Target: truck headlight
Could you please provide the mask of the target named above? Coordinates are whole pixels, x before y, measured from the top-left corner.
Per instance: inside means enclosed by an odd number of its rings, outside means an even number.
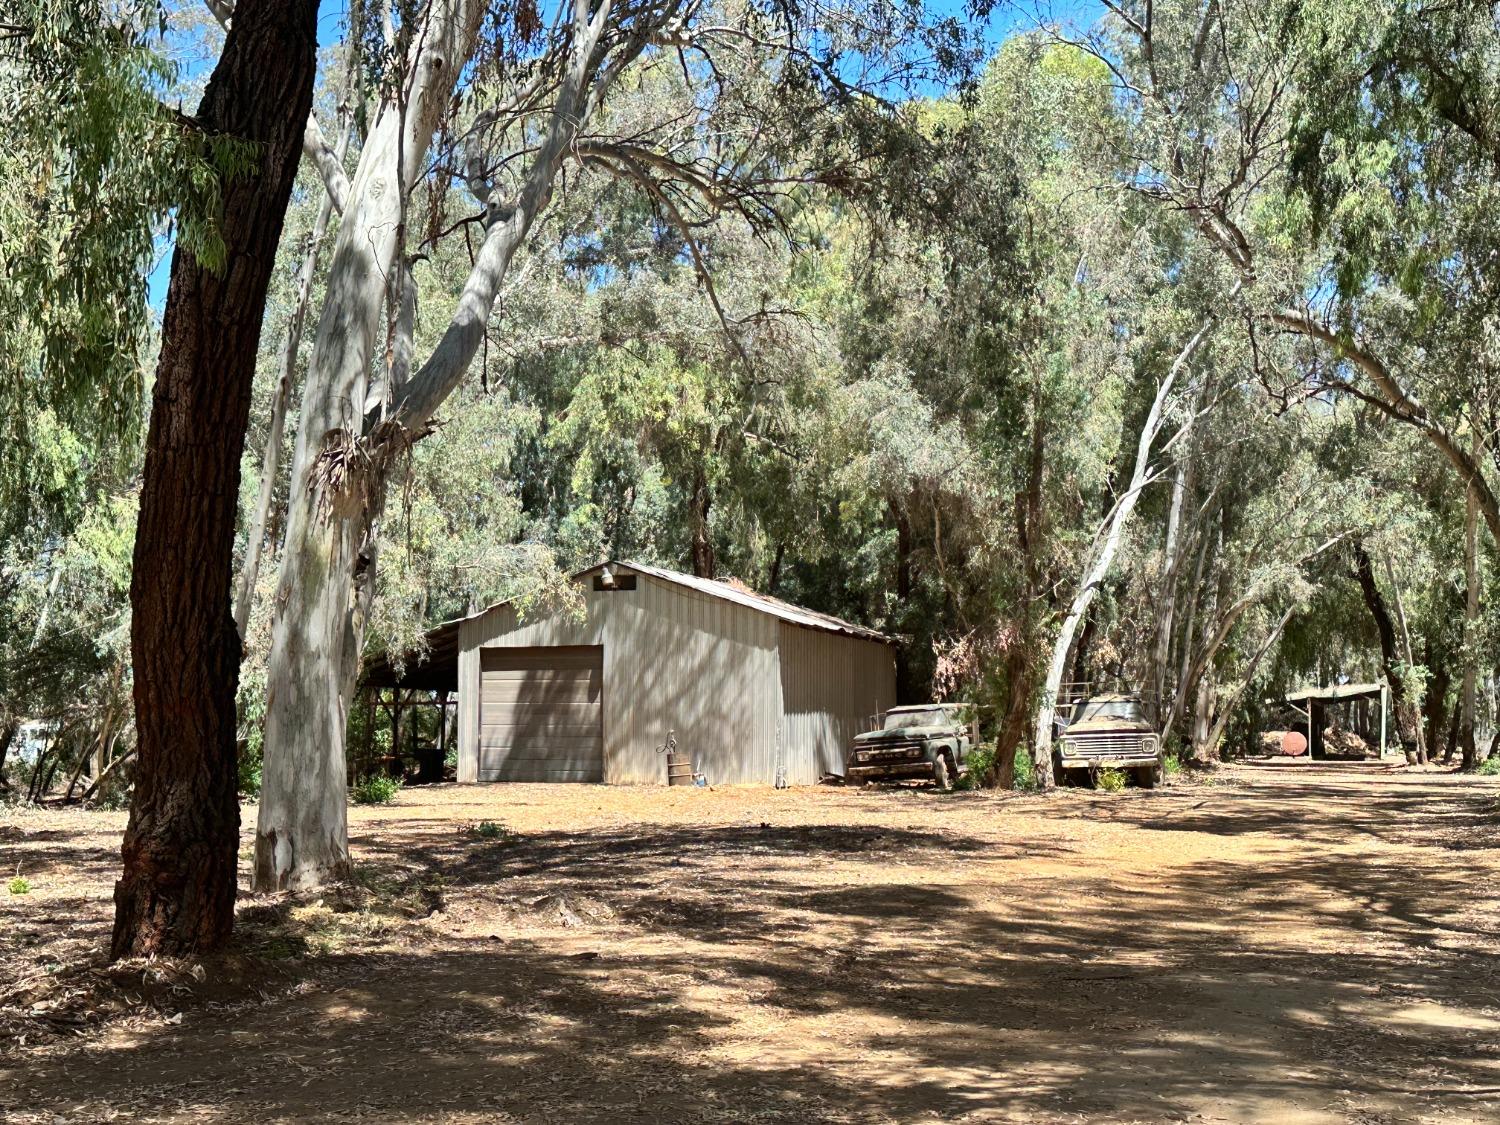
[[[910,759],[917,759],[922,757],[922,751],[917,749],[912,749],[907,751],[907,757]]]

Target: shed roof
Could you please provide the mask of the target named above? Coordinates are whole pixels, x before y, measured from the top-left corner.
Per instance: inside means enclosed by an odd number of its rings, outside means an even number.
[[[1380,682],[1373,683],[1344,684],[1305,688],[1286,694],[1286,700],[1293,703],[1310,701],[1327,702],[1339,702],[1362,698],[1378,698],[1386,686]]]
[[[757,593],[742,584],[697,577],[634,561],[607,561],[582,570],[571,576],[576,581],[608,567],[638,572],[684,588],[747,607],[802,627],[894,645],[895,638],[817,611],[806,609],[767,595]],[[404,671],[399,676],[387,653],[374,654],[365,663],[362,682],[368,686],[416,688],[431,690],[456,690],[459,624],[509,604],[501,601],[475,613],[441,623],[424,634],[428,652],[405,662]]]
[[[574,578],[591,574],[608,567],[632,570],[702,593],[751,608],[794,624],[818,630],[891,644],[898,643],[893,638],[874,630],[848,622],[834,616],[797,606],[765,594],[761,594],[734,580],[720,580],[697,577],[638,562],[623,560],[601,563],[580,572]]]

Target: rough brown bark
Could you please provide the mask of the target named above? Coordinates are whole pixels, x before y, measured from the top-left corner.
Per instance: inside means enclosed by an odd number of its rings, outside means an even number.
[[[236,693],[240,648],[230,604],[233,548],[243,446],[266,293],[301,148],[315,77],[317,0],[241,0],[197,115],[204,130],[256,144],[257,171],[223,184],[220,229],[226,252],[223,271],[217,274],[180,249],[174,255],[154,391],[132,577],[132,653],[139,762],[116,902],[111,956],[188,955],[222,946],[232,930],[239,814],[236,798]]]
[[[1355,576],[1367,607],[1375,623],[1380,644],[1383,670],[1391,690],[1399,739],[1405,747],[1416,747],[1419,740],[1419,719],[1416,708],[1402,697],[1401,655],[1398,649],[1394,622],[1374,577],[1372,560],[1360,541],[1354,540],[1351,545]]]
[[[1446,701],[1451,682],[1451,673],[1444,653],[1435,653],[1429,642],[1424,658],[1431,674],[1424,699],[1423,718],[1425,737],[1425,747],[1429,760],[1434,761],[1447,757],[1450,744],[1446,723],[1448,716]]]
[[[1047,433],[1041,381],[1038,377],[1033,384],[1033,414],[1026,486],[1014,496],[1014,514],[1018,547],[1022,562],[1023,586],[1019,634],[1006,654],[1007,709],[997,733],[994,784],[1003,789],[1014,788],[1016,756],[1026,736],[1034,704],[1036,673],[1033,648],[1037,629],[1037,603],[1041,596],[1040,551],[1043,539],[1043,490]],[[1052,780],[1050,753],[1045,763],[1033,763],[1041,770],[1040,783],[1050,786]]]
[[[705,471],[700,465],[695,471],[691,501],[692,513],[692,559],[693,575],[711,579],[716,577],[716,563],[710,528],[710,513],[713,499]]]
[[[7,791],[10,787],[5,777],[5,765],[18,728],[15,723],[6,723],[0,731],[0,791]]]

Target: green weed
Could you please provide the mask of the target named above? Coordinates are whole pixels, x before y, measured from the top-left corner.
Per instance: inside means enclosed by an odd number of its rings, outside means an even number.
[[[10,895],[23,895],[27,894],[31,891],[32,886],[26,878],[17,875],[9,881],[8,886]]]
[[[484,820],[470,827],[469,833],[477,838],[493,840],[508,840],[514,838],[514,834],[509,828],[494,821]]]
[[[389,804],[401,790],[401,781],[382,775],[377,775],[365,779],[354,786],[351,793],[354,803],[363,805],[376,804]]]
[[[1500,756],[1487,758],[1478,765],[1476,771],[1479,775],[1488,776],[1493,776],[1500,775]]]
[[[1097,776],[1097,787],[1101,790],[1108,792],[1120,792],[1126,785],[1126,774],[1121,770],[1109,767],[1100,770]]]

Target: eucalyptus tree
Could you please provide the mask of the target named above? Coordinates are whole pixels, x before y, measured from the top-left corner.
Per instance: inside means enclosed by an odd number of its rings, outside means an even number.
[[[1106,64],[1131,127],[1118,155],[1120,185],[1187,217],[1205,243],[1224,256],[1243,287],[1236,311],[1269,352],[1278,334],[1291,334],[1319,348],[1325,362],[1299,366],[1281,394],[1345,394],[1416,430],[1456,471],[1463,488],[1471,488],[1493,539],[1500,539],[1494,455],[1483,435],[1472,441],[1466,418],[1493,410],[1487,365],[1457,377],[1439,353],[1462,347],[1463,333],[1443,329],[1443,310],[1468,305],[1451,323],[1487,308],[1488,279],[1481,265],[1494,232],[1484,220],[1497,169],[1485,138],[1493,117],[1493,73],[1500,56],[1492,16],[1479,5],[1429,11],[1396,0],[1372,6],[1333,0],[1312,5],[1279,0],[1158,4],[1143,0],[1105,0],[1109,17],[1086,33],[1057,33]],[[1475,207],[1451,204],[1467,192]]]
[[[391,474],[468,372],[516,253],[551,202],[564,168],[585,162],[633,184],[683,233],[703,210],[732,209],[759,223],[774,219],[779,194],[811,173],[791,153],[813,134],[825,167],[854,178],[861,138],[852,127],[881,120],[884,102],[863,96],[891,75],[882,65],[899,51],[905,61],[944,45],[921,34],[920,12],[875,0],[868,4],[714,8],[694,0],[577,0],[544,14],[526,5],[497,27],[489,5],[473,0],[431,0],[390,23],[355,173],[347,177],[313,119],[306,138],[342,214],[303,395],[269,666],[264,785],[256,842],[255,881],[260,888],[313,886],[346,867],[344,732],[377,565],[375,542]],[[444,221],[475,241],[474,263],[434,348],[419,364],[412,348],[418,293],[414,260],[445,233]],[[670,68],[695,92],[688,113],[614,112],[617,96],[638,75]],[[410,202],[431,169],[430,195],[441,203],[455,189],[469,214],[452,221],[438,205],[425,227]],[[690,237],[685,248],[707,282],[708,266]],[[385,361],[375,354],[384,329]]]

